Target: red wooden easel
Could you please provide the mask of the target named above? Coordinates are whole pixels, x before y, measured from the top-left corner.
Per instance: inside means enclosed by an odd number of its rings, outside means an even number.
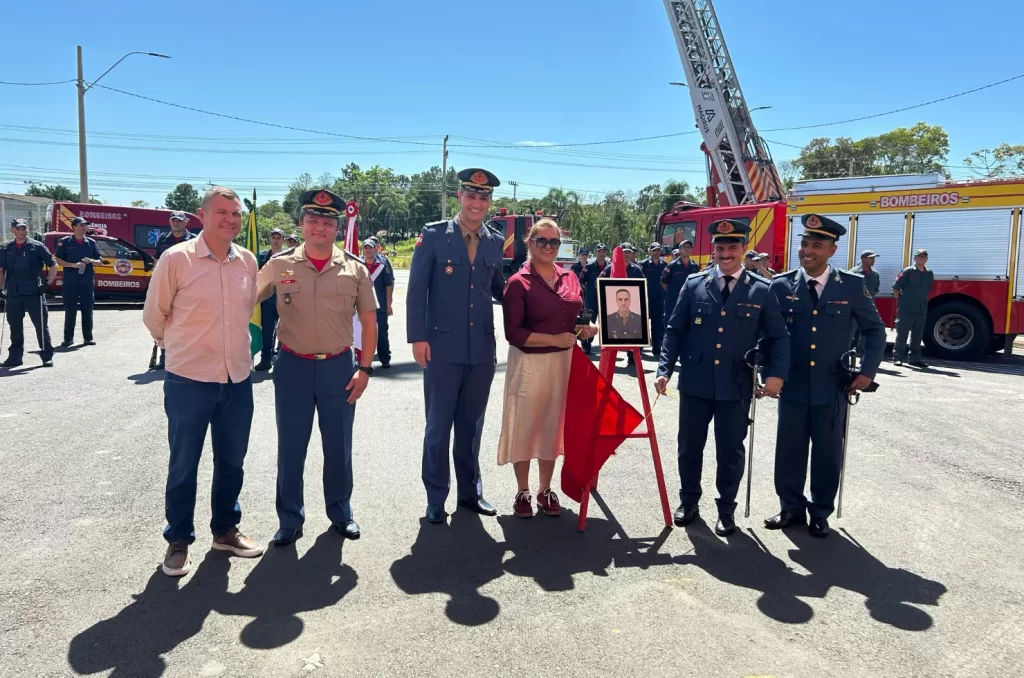
[[[601,349],[599,370],[611,386],[613,381],[617,356],[620,351],[632,354],[636,369],[642,404],[645,414],[646,428],[645,432],[635,432],[625,436],[630,439],[647,438],[650,442],[656,477],[666,526],[672,525],[671,513],[667,493],[649,398],[647,391],[640,352],[639,348],[622,349],[611,347]],[[586,518],[591,491],[597,487],[598,472],[591,478],[584,487],[577,530],[581,532],[585,530]]]

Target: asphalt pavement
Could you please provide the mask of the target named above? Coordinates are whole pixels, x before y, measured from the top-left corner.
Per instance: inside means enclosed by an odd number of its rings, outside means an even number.
[[[767,532],[761,521],[778,510],[772,482],[776,403],[758,404],[751,517],[737,513],[740,530],[726,540],[713,535],[715,458],[708,443],[701,521],[687,529],[664,527],[649,444],[628,440],[605,467],[585,533],[576,532],[578,505],[566,499],[563,516],[517,519],[510,510],[516,487],[511,467],[496,467],[506,351],[498,309],[499,358],[480,455],[485,495],[501,512],[495,519],[455,510],[448,526],[425,525],[420,466],[423,423],[422,377],[404,337],[406,276],[399,271],[391,333],[395,356],[392,370],[377,370],[356,411],[353,506],[364,537],[352,543],[329,531],[321,494],[322,450],[316,427],[306,463],[306,535],[292,548],[272,548],[277,442],[271,377],[255,376],[255,413],[242,496],[242,531],[269,547],[261,559],[240,559],[209,549],[210,442],[200,468],[192,574],[171,580],[157,569],[163,554],[163,492],[168,458],[161,372],[147,372],[151,343],[137,307],[102,307],[96,312],[96,346],[57,352],[52,370],[31,353],[24,368],[0,372],[0,535],[0,676],[810,676],[1007,676],[1024,674],[1024,531],[1021,512],[1024,488],[1020,423],[1024,418],[1024,356],[998,357],[979,363],[936,362],[930,370],[884,366],[878,393],[865,395],[853,411],[844,515],[829,538],[816,541],[804,531]],[[673,510],[676,504],[678,399],[662,397],[652,411]],[[639,408],[638,381],[623,366],[613,383]],[[653,393],[654,361],[645,357],[646,387]],[[62,312],[56,311],[50,331],[59,339]]]

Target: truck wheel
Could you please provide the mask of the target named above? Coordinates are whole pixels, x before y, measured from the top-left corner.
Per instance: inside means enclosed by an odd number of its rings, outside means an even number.
[[[930,311],[927,317],[924,340],[930,354],[944,359],[966,360],[978,358],[984,355],[990,344],[992,332],[988,318],[974,306],[966,302],[953,301],[941,304]]]

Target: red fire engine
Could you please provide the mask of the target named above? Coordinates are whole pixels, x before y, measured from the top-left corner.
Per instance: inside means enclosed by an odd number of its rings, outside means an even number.
[[[46,219],[49,231],[71,233],[71,220],[75,217],[82,217],[91,222],[98,231],[102,231],[108,236],[124,240],[151,255],[154,253],[157,240],[159,236],[170,230],[169,224],[170,210],[61,202],[56,202],[47,206]],[[203,226],[196,215],[187,213],[188,221],[188,229],[198,234]]]
[[[713,252],[704,226],[720,218],[742,219],[751,227],[750,248],[770,254],[770,266],[778,271],[796,267],[800,216],[814,211],[847,224],[848,237],[841,239],[832,265],[851,269],[857,252],[870,248],[879,255],[876,265],[882,281],[876,303],[887,326],[893,327],[896,306],[890,290],[897,273],[910,263],[913,249],[929,250],[929,266],[935,273],[924,340],[930,353],[942,357],[967,359],[1002,349],[1009,353],[1016,335],[1024,332],[1024,243],[1020,231],[1021,214],[1024,209],[1024,179],[948,183],[941,175],[885,176],[798,182],[787,197],[767,145],[756,132],[710,0],[664,0],[684,68],[708,169],[707,207],[682,202],[659,216],[655,226],[655,238],[670,248],[686,238],[694,242],[693,255],[703,265]]]

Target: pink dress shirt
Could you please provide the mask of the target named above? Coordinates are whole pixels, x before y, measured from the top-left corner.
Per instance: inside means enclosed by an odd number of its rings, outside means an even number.
[[[239,383],[249,378],[251,365],[249,320],[257,301],[256,279],[258,267],[255,256],[246,249],[231,244],[226,260],[220,262],[211,252],[202,235],[171,247],[159,259],[150,282],[143,313],[143,321],[156,341],[166,349],[166,370],[179,376],[202,382]]]

